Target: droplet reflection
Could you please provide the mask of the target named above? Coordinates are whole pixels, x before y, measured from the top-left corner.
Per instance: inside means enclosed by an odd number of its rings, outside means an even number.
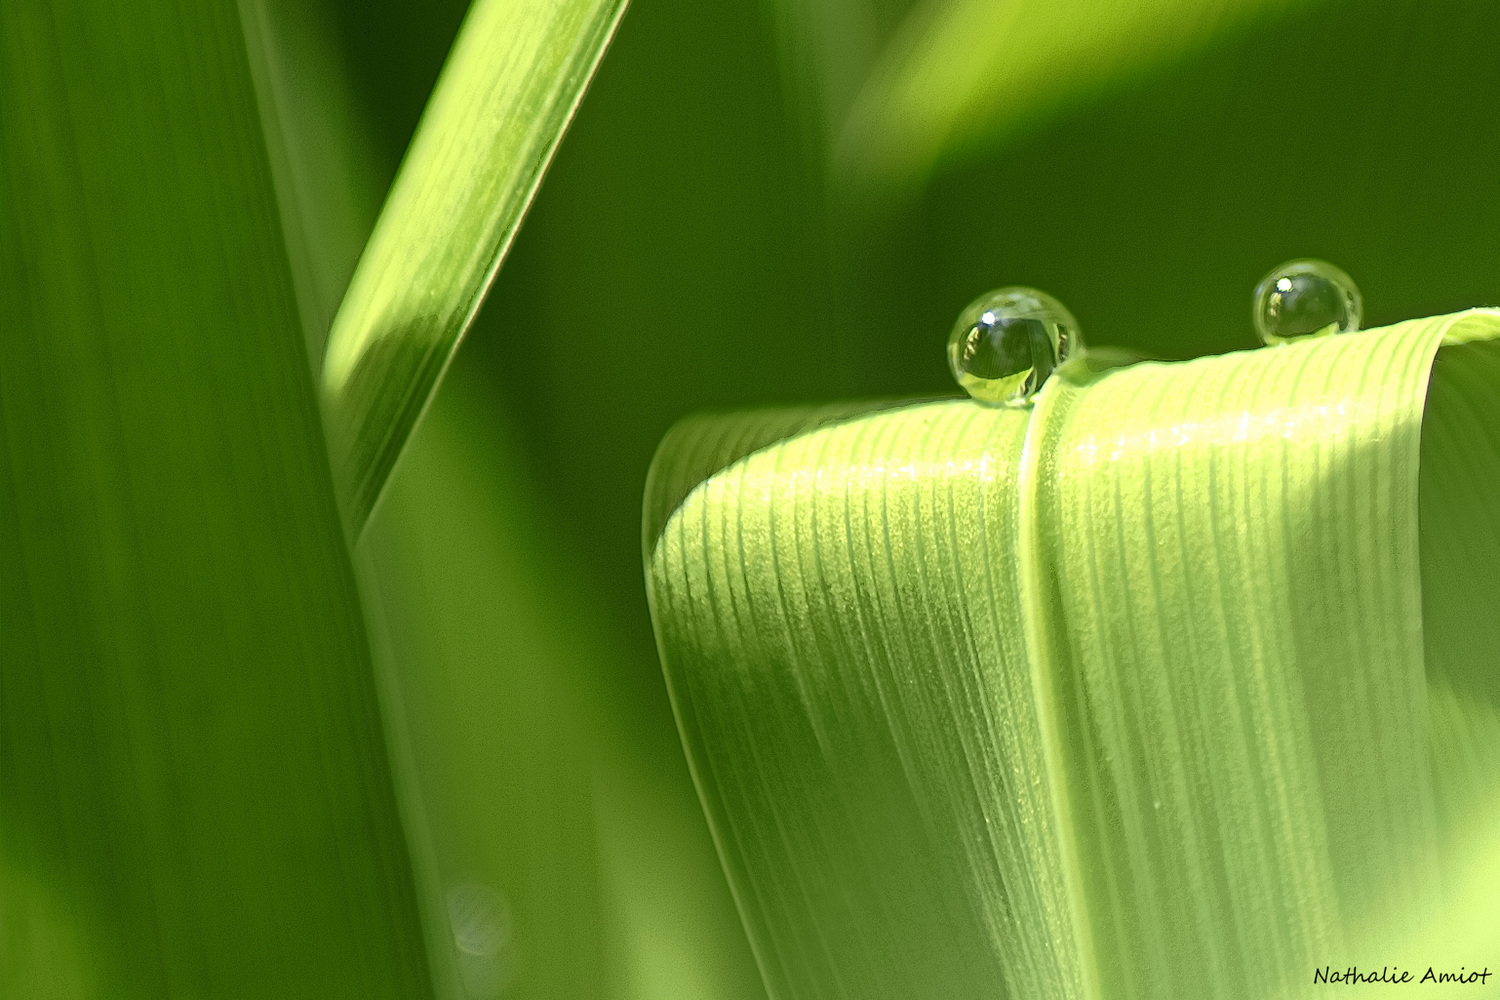
[[[962,311],[948,341],[948,360],[955,379],[975,399],[986,404],[1028,404],[1055,368],[1084,348],[1076,319],[1058,300],[1036,289],[1013,285],[980,296]]]
[[[1298,259],[1286,263],[1272,270],[1256,287],[1254,303],[1254,321],[1261,340],[1268,345],[1278,345],[1297,339],[1357,331],[1362,319],[1362,298],[1356,285],[1346,272],[1331,264],[1317,259]]]

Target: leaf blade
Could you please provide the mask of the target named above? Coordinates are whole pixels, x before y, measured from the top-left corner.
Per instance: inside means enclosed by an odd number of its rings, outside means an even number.
[[[0,10],[0,126],[4,224],[0,277],[9,316],[0,347],[0,546],[6,638],[0,652],[0,912],[4,984],[21,995],[163,996],[204,994],[429,996],[412,882],[388,772],[367,647],[293,294],[237,11],[232,1],[196,5],[20,2]]]
[[[468,14],[333,323],[324,360],[322,390],[351,534],[359,534],[406,440],[488,288],[568,122],[624,10],[624,0],[570,0],[561,4],[532,0],[479,0]]]
[[[671,517],[647,566],[660,645],[686,746],[769,982],[789,995],[855,981],[868,988],[940,996],[954,984],[912,974],[898,928],[929,950],[968,947],[1007,976],[1022,976],[1071,950],[1078,974],[1034,995],[1133,997],[1208,990],[1223,996],[1300,995],[1310,966],[1354,964],[1374,947],[1404,963],[1466,958],[1433,932],[1464,855],[1438,842],[1445,822],[1481,839],[1497,827],[1493,808],[1455,816],[1433,793],[1445,780],[1462,798],[1488,786],[1480,749],[1431,771],[1428,740],[1489,748],[1500,710],[1479,692],[1428,710],[1434,675],[1422,642],[1424,536],[1418,532],[1419,468],[1440,471],[1455,432],[1424,429],[1424,415],[1470,408],[1469,430],[1500,412],[1500,394],[1471,357],[1456,364],[1470,378],[1457,397],[1426,386],[1439,345],[1500,338],[1500,313],[1479,310],[1308,345],[1095,374],[1075,369],[1043,394],[1024,430],[993,451],[983,435],[955,449],[959,426],[1019,419],[963,402],[870,415],[771,446],[708,479]],[[1007,768],[1062,791],[1050,807],[1053,847],[972,853],[941,878],[915,876],[922,866],[873,827],[927,826],[925,857],[950,857],[987,837],[1025,839],[1024,813],[978,817],[952,798],[1026,800],[992,779]],[[1051,867],[1060,931],[1039,942],[990,932],[1007,914],[1045,910],[1016,886],[1035,865]],[[984,575],[1019,595],[991,624],[970,590],[951,586],[987,534],[997,544]],[[1054,746],[1038,726],[967,790],[953,776],[984,774],[970,740],[996,740],[1034,714],[1062,734]],[[1483,524],[1500,466],[1482,457],[1469,463],[1466,525]],[[971,500],[946,507],[922,499],[971,491],[987,475],[1020,506],[1007,518]],[[1442,599],[1466,611],[1430,626],[1441,643],[1486,606],[1451,587]],[[831,713],[862,735],[842,743],[797,734]],[[991,630],[1023,638],[1021,654],[974,653]],[[777,538],[788,536],[814,554],[776,568]],[[1472,901],[1458,927],[1494,926],[1493,914]],[[1042,682],[1033,698],[1015,678],[1018,654]],[[987,695],[985,685],[1010,674],[1010,701]],[[832,942],[811,956],[798,944],[815,930]],[[1469,561],[1471,574],[1492,592],[1494,568]],[[859,919],[840,899],[866,899],[859,912],[909,916]],[[1469,673],[1493,681],[1493,649]],[[879,441],[856,453],[835,441]]]

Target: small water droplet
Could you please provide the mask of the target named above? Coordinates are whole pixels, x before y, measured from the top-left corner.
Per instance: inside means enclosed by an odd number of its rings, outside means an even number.
[[[446,894],[448,914],[457,954],[460,977],[469,996],[486,1000],[499,996],[509,981],[513,961],[512,926],[510,909],[504,897],[490,886],[476,882],[467,882],[451,887]]]
[[[1027,405],[1056,367],[1084,348],[1076,319],[1058,300],[1036,289],[1012,285],[983,295],[962,311],[948,341],[948,360],[955,379],[975,399],[983,403]]]
[[[1295,339],[1358,331],[1362,317],[1362,298],[1356,285],[1346,272],[1331,264],[1317,259],[1298,259],[1283,264],[1271,271],[1256,287],[1254,303],[1254,321],[1261,340],[1268,345],[1279,345]]]

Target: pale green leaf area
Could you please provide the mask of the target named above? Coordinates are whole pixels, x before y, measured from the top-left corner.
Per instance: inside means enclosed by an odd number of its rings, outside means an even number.
[[[602,687],[618,651],[589,591],[550,536],[558,530],[527,486],[514,435],[492,419],[483,381],[460,362],[414,435],[358,546],[367,572],[363,581],[382,635],[388,636],[386,698],[411,818],[426,844],[419,870],[427,890],[431,947],[447,996],[484,996],[487,982],[508,997],[728,998],[758,996],[758,978],[687,776],[671,782],[637,743],[635,703]],[[489,954],[459,948],[461,929],[449,902],[453,893],[478,882],[506,901],[507,933]]]
[[[916,6],[886,45],[844,121],[835,156],[841,176],[858,189],[919,186],[941,157],[971,152],[977,147],[1000,148],[1007,139],[1101,88],[1157,68],[1228,33],[1259,25],[1276,32],[1276,15],[1312,0],[999,0],[933,0]]]
[[[389,770],[368,645],[328,462],[237,9],[230,1],[191,4],[17,1],[0,5],[0,203],[5,238],[0,241],[0,621],[0,995],[8,997],[401,997],[431,995],[415,891]]]
[[[623,0],[479,0],[468,13],[332,324],[322,371],[322,390],[346,520],[354,537],[360,532],[399,453],[463,333],[474,316],[624,8]]]
[[[762,970],[773,996],[1270,997],[1316,996],[1315,968],[1497,968],[1500,871],[1500,624],[1500,312],[1478,310],[1351,335],[1177,363],[1062,368],[1030,409],[988,408],[964,399],[886,410],[806,430],[718,469],[682,500],[649,552],[648,579],[663,660],[689,760]],[[1465,995],[1500,995],[1495,978]]]
[[[431,951],[449,980],[447,996],[586,997],[602,995],[605,975],[599,879],[584,734],[563,615],[548,606],[544,572],[519,523],[528,519],[524,492],[515,488],[508,444],[496,434],[477,435],[463,417],[476,400],[462,381],[447,380],[438,400],[421,424],[357,550],[367,571],[362,582],[388,640],[386,702],[394,742],[408,754],[409,779],[400,786],[431,854],[421,880],[425,888]],[[474,884],[491,893],[505,930],[486,948],[462,948],[464,907],[452,897]]]

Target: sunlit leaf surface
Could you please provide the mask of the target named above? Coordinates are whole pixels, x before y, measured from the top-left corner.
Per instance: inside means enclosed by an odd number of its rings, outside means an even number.
[[[1493,610],[1500,574],[1500,312],[1475,311],[1351,335],[1182,363],[1061,369],[1030,411],[951,401],[886,410],[805,431],[720,468],[678,504],[647,555],[658,637],[685,744],[741,910],[774,995],[1110,997],[1310,995],[1315,968],[1483,966],[1500,943],[1500,912],[1485,889],[1495,882],[1500,665]]]
[[[362,527],[404,443],[458,341],[474,315],[624,7],[623,0],[478,0],[465,20],[330,330],[321,385],[346,519],[355,535]]]

